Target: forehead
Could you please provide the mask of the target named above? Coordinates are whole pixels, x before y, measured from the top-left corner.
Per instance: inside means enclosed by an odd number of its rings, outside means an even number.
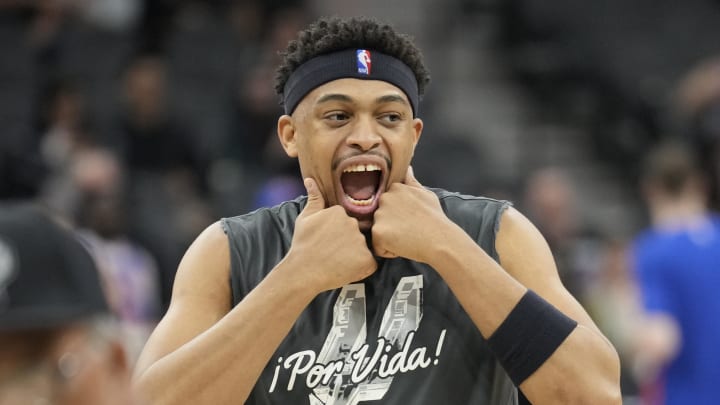
[[[407,106],[411,108],[406,95],[400,88],[390,83],[379,80],[368,80],[349,78],[344,78],[331,81],[315,88],[302,100],[301,104],[305,104],[311,107],[324,100],[327,100],[329,95],[338,95],[343,96],[355,102],[362,103],[369,103],[382,101],[385,96],[384,103],[388,100],[387,96],[393,96],[401,98]],[[336,100],[339,98],[331,98]]]

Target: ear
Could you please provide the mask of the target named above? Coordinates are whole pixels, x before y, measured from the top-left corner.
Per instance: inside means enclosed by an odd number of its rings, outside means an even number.
[[[294,122],[292,117],[288,115],[283,115],[278,119],[277,130],[278,137],[287,155],[293,158],[297,157],[297,151]]]
[[[108,345],[108,357],[110,369],[114,372],[116,376],[126,377],[131,375],[131,368],[128,359],[128,355],[122,343],[118,341],[110,341]]]
[[[423,122],[420,118],[417,118],[413,119],[413,133],[414,137],[413,148],[413,152],[421,136],[423,128]]]
[[[125,348],[121,342],[117,340],[109,340],[105,360],[102,376],[103,380],[97,382],[102,385],[109,396],[116,397],[111,402],[120,404],[139,403],[132,388],[132,367]]]

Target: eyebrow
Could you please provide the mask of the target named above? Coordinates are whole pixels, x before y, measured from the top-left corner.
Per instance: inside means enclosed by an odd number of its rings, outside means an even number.
[[[319,104],[331,101],[354,102],[352,98],[344,94],[336,93],[331,93],[321,96],[316,102],[316,104]],[[404,98],[399,95],[393,94],[379,96],[375,101],[378,104],[394,102],[398,102],[403,104],[408,105],[408,103]]]
[[[398,102],[403,104],[408,105],[408,103],[404,98],[399,95],[393,94],[389,94],[391,95],[386,95],[379,97],[376,99],[376,103],[380,104],[383,103]]]
[[[347,95],[335,93],[330,93],[332,94],[326,94],[319,98],[316,102],[316,104],[319,104],[331,101],[353,102],[353,99]]]

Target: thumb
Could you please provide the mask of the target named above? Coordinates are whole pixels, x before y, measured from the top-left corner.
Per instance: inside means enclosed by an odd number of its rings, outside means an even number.
[[[304,179],[304,185],[307,191],[308,196],[308,200],[306,205],[303,210],[303,214],[308,215],[320,211],[325,208],[325,201],[317,185],[317,184],[313,178],[308,177]]]
[[[422,188],[423,188],[419,181],[415,178],[414,173],[412,166],[409,166],[406,175],[404,182],[404,184],[415,187]]]

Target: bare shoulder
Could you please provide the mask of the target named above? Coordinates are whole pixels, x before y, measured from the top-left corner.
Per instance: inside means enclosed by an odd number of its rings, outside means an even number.
[[[187,296],[196,296],[211,295],[207,298],[223,296],[225,303],[229,303],[229,297],[230,291],[228,281],[230,266],[229,242],[220,222],[215,222],[204,230],[189,247],[178,267],[172,295],[171,307]],[[227,307],[225,312],[231,308]]]
[[[546,273],[557,273],[550,249],[541,233],[527,217],[513,207],[509,207],[502,214],[496,240],[496,246],[501,264],[514,276],[521,276],[526,272],[535,272],[542,269]],[[533,264],[539,260],[541,262]]]

